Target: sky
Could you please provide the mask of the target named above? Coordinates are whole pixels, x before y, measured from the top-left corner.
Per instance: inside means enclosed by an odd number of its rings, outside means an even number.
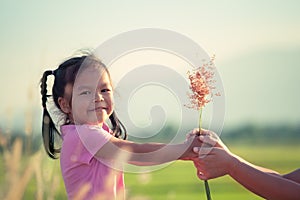
[[[92,0],[88,1],[50,1],[46,2],[34,0],[25,1],[3,0],[0,3],[0,58],[2,62],[0,66],[0,86],[1,96],[0,113],[2,126],[13,126],[17,124],[26,124],[26,119],[17,116],[33,116],[33,121],[40,120],[41,105],[39,93],[39,80],[44,70],[53,69],[79,49],[86,48],[94,48],[116,35],[129,31],[144,28],[156,28],[170,30],[186,36],[202,47],[210,55],[216,55],[215,65],[222,79],[225,93],[225,108],[226,112],[224,122],[225,126],[234,126],[249,123],[272,124],[285,123],[296,124],[300,122],[300,96],[298,88],[300,84],[300,15],[299,11],[300,2],[296,0],[281,1],[277,0],[252,1],[216,0],[209,1],[195,0],[184,1],[174,0],[157,1],[159,0],[145,1],[141,0],[115,1]]]

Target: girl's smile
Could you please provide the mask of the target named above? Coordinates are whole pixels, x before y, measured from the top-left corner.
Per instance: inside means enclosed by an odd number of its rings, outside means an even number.
[[[99,111],[97,112],[101,111],[101,113],[104,109],[106,111],[107,108],[105,107],[96,107],[87,111],[93,111],[91,112],[96,111],[96,112]]]

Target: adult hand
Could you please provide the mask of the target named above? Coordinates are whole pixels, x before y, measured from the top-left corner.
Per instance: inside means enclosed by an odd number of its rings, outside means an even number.
[[[228,149],[215,133],[211,132],[207,132],[208,134],[199,136],[199,140],[203,142],[203,147],[195,147],[193,152],[198,152],[199,158],[193,160],[194,164],[197,169],[197,175],[201,180],[205,180],[214,178],[222,176],[229,173],[230,169],[232,169],[235,165],[236,161],[235,157]]]

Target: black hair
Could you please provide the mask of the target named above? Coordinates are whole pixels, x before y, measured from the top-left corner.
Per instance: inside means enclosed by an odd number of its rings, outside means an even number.
[[[44,146],[47,153],[50,157],[54,159],[58,158],[57,156],[60,152],[60,148],[55,147],[55,140],[56,136],[61,137],[60,133],[56,127],[53,120],[50,115],[47,108],[47,102],[48,98],[52,96],[54,102],[57,108],[61,110],[60,106],[58,102],[58,98],[64,96],[66,84],[74,85],[75,79],[78,72],[81,67],[91,64],[97,64],[104,68],[107,73],[110,79],[110,74],[107,68],[94,54],[88,53],[87,55],[83,55],[78,57],[74,57],[69,59],[64,62],[54,71],[48,70],[44,72],[40,82],[41,91],[42,99],[43,115],[42,122],[42,134]],[[126,141],[127,135],[125,126],[121,123],[116,114],[114,110],[113,112],[109,117],[112,127],[113,135],[118,138],[122,138]],[[54,75],[54,83],[52,89],[52,95],[49,95],[47,89],[47,79],[49,75]],[[65,124],[69,123],[66,117]],[[82,64],[85,63],[85,65]]]

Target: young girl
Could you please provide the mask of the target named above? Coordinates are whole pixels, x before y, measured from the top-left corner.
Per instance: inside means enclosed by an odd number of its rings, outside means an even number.
[[[118,164],[125,162],[137,165],[149,165],[160,164],[178,159],[189,159],[196,158],[197,154],[192,151],[193,146],[201,146],[201,142],[197,138],[193,137],[180,144],[146,143],[142,144],[131,142],[126,140],[127,135],[125,128],[119,120],[114,110],[113,95],[113,89],[109,72],[103,63],[91,54],[87,54],[80,57],[75,57],[63,62],[55,71],[45,71],[41,80],[41,88],[43,112],[42,132],[45,149],[48,154],[51,158],[57,158],[57,154],[60,153],[60,161],[62,174],[69,199],[79,198],[88,199],[125,199],[124,189],[123,174],[121,169]],[[49,113],[46,105],[47,101],[50,96],[47,92],[47,80],[48,76],[54,76],[54,83],[52,89],[52,97],[56,106],[64,115],[64,119],[59,131]],[[54,142],[57,135],[63,138],[61,148],[57,148]],[[108,118],[110,120],[111,130],[105,122]]]

